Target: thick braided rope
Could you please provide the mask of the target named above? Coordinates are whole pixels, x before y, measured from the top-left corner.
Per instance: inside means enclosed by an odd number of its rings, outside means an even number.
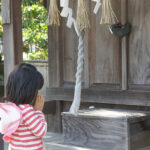
[[[82,35],[80,33],[79,38],[78,53],[77,68],[76,77],[76,81],[74,95],[74,99],[70,109],[70,113],[76,115],[78,114],[79,106],[80,108],[81,96],[82,81],[82,77],[84,66],[84,43]]]
[[[84,68],[84,43],[83,36],[80,31],[79,31],[77,26],[76,21],[72,16],[72,10],[73,9],[69,8],[69,0],[61,0],[61,4],[60,2],[61,7],[63,7],[63,9],[61,13],[62,18],[63,17],[67,17],[68,18],[67,23],[67,25],[70,29],[73,23],[76,32],[79,38],[78,53],[77,65],[76,80],[74,95],[73,103],[72,104],[70,108],[70,110],[69,112],[74,115],[78,115],[78,111],[80,106],[81,98],[82,79],[82,76]],[[98,3],[97,4],[95,7],[94,12],[95,13],[97,13],[99,8],[101,4],[101,0],[92,0]]]

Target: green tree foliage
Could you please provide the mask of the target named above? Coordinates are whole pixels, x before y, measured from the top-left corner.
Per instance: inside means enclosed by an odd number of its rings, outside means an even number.
[[[3,36],[3,30],[2,21],[2,17],[0,15],[0,36],[1,40]],[[1,14],[1,9],[2,5],[1,0],[0,1],[0,12]]]
[[[2,17],[0,17],[0,36],[1,40],[3,36],[3,30],[2,21]]]
[[[43,0],[39,1],[35,0],[22,0],[22,9],[23,27],[23,39],[24,51],[27,53],[29,53],[29,47],[34,46],[35,48],[35,52],[34,50],[31,54],[30,52],[29,58],[33,60],[34,59],[40,59],[44,60],[48,58],[48,51],[47,53],[48,47],[48,36],[47,32],[48,30],[46,22],[47,18],[47,11],[43,5]]]

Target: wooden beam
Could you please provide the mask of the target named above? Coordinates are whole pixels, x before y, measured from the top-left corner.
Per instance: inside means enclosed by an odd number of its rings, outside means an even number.
[[[102,103],[100,104],[112,104],[136,106],[143,106],[148,107],[150,106],[150,102],[149,98],[150,96],[150,92],[142,91],[130,91],[112,90],[101,90],[98,88],[92,88],[88,89],[83,89],[82,92],[81,102]],[[72,88],[48,88],[46,92],[46,97],[47,101],[72,101],[74,93],[74,89]]]
[[[121,43],[122,59],[122,90],[127,90],[127,38],[126,36],[122,38]],[[123,25],[127,23],[127,0],[121,0],[121,24]]]
[[[11,72],[15,65],[20,64],[18,63],[22,62],[22,53],[23,49],[22,36],[22,20],[21,5],[21,1],[19,0],[10,0],[10,7],[8,11],[10,10],[10,19],[11,20],[10,24],[4,24],[3,27],[3,39],[4,57],[4,68],[5,84],[6,86],[7,79],[9,75],[10,71]],[[2,3],[2,8],[4,9],[8,9],[8,0],[7,1],[3,0]],[[5,20],[9,20],[3,16],[2,16],[5,23]],[[7,5],[5,4],[6,2],[7,4]]]

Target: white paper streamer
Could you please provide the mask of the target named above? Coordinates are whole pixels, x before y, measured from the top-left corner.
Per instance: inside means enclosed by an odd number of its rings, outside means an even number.
[[[96,15],[98,13],[99,7],[100,9],[102,2],[101,4],[101,0],[92,0],[92,1],[96,2],[96,3],[95,7],[93,11]]]
[[[60,6],[63,7],[63,8],[60,14],[62,17],[66,17],[67,18],[68,17],[67,23],[67,27],[71,28],[72,26],[73,24],[75,29],[75,30],[78,36],[80,36],[80,33],[77,27],[76,21],[75,18],[72,17],[73,13],[71,8],[69,8],[69,0],[60,0]]]

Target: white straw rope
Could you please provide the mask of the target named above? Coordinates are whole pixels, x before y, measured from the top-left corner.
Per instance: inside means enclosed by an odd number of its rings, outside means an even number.
[[[69,5],[69,1],[67,0],[62,0],[61,3],[61,7],[62,5],[63,9],[61,13],[61,16],[66,17],[68,17],[67,24],[67,25],[70,29],[73,23],[76,32],[79,38],[78,53],[77,65],[76,80],[74,95],[73,103],[72,104],[70,109],[70,113],[77,116],[80,105],[81,97],[82,79],[82,77],[84,62],[84,45],[83,36],[79,30],[78,30],[76,21],[72,16],[72,9],[68,7]]]

